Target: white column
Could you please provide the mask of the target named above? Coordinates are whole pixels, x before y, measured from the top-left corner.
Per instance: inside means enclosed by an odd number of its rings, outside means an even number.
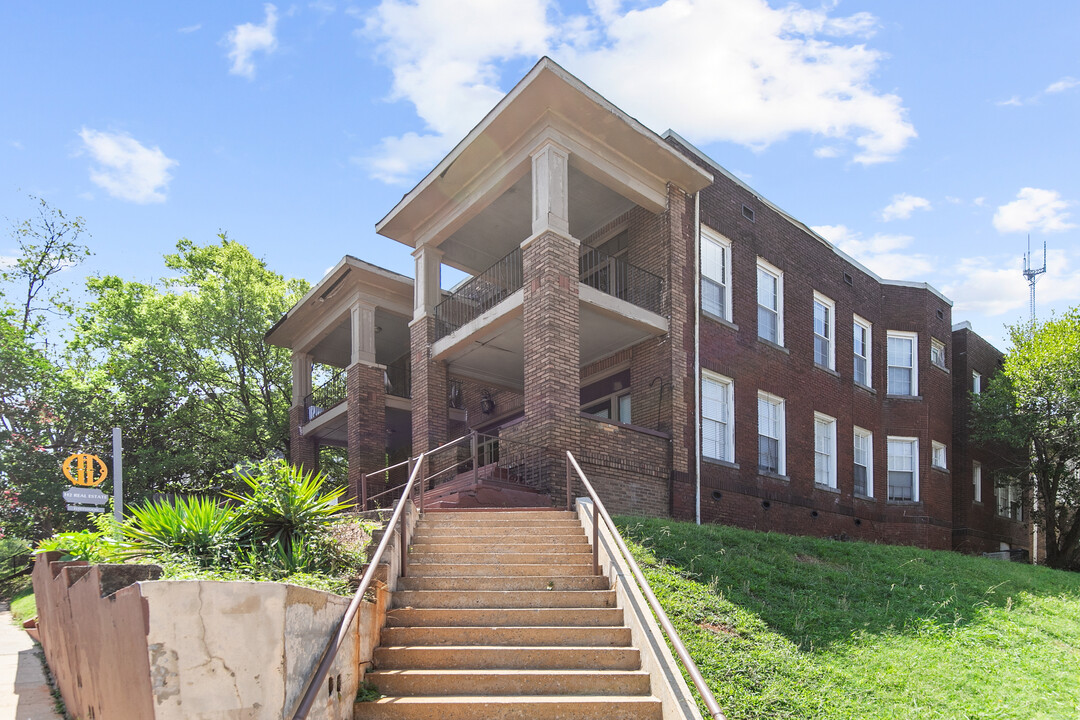
[[[554,142],[548,141],[532,154],[532,182],[533,194],[532,235],[536,236],[545,231],[550,230],[569,237],[568,206],[568,151]]]
[[[376,331],[374,306],[359,302],[350,307],[351,321],[351,364],[362,362],[375,364],[375,337]]]
[[[441,295],[441,264],[442,252],[431,246],[423,245],[412,252],[416,263],[414,291],[414,321],[430,314],[439,302]]]
[[[302,405],[305,397],[311,393],[312,389],[311,362],[311,356],[306,353],[294,351],[292,355],[292,406]]]

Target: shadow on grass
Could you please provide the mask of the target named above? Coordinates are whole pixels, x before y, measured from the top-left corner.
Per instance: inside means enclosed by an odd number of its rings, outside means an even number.
[[[754,532],[718,525],[699,526],[660,520],[623,517],[616,520],[625,536],[651,551],[656,562],[665,564],[680,574],[705,584],[720,597],[759,617],[773,631],[787,638],[804,652],[847,643],[863,634],[912,634],[977,624],[986,608],[1014,606],[1022,592],[1037,596],[1080,595],[1080,575],[940,551]],[[709,624],[707,617],[694,622]]]

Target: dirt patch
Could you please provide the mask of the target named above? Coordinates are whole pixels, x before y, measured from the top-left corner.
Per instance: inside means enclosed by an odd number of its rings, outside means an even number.
[[[799,562],[809,564],[815,564],[819,565],[826,564],[825,562],[816,557],[797,553],[794,558]]]
[[[698,626],[703,629],[718,635],[738,636],[738,632],[731,626],[725,624],[701,623]]]

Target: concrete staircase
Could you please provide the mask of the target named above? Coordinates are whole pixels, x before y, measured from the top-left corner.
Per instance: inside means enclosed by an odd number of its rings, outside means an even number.
[[[379,701],[356,703],[353,718],[463,720],[504,719],[527,720],[661,720],[661,702],[650,694],[650,679],[641,662],[606,577],[593,575],[591,550],[576,513],[550,511],[427,512],[416,526],[406,577],[399,580],[380,647],[375,650],[374,667],[365,677],[385,695]]]

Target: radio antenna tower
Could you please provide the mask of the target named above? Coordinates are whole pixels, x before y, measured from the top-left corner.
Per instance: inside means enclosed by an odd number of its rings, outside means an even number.
[[[1030,292],[1030,322],[1035,323],[1035,285],[1040,275],[1046,272],[1046,244],[1044,239],[1043,263],[1041,268],[1034,268],[1031,263],[1030,234],[1028,237],[1028,248],[1024,258],[1024,267],[1023,274],[1029,284]]]

